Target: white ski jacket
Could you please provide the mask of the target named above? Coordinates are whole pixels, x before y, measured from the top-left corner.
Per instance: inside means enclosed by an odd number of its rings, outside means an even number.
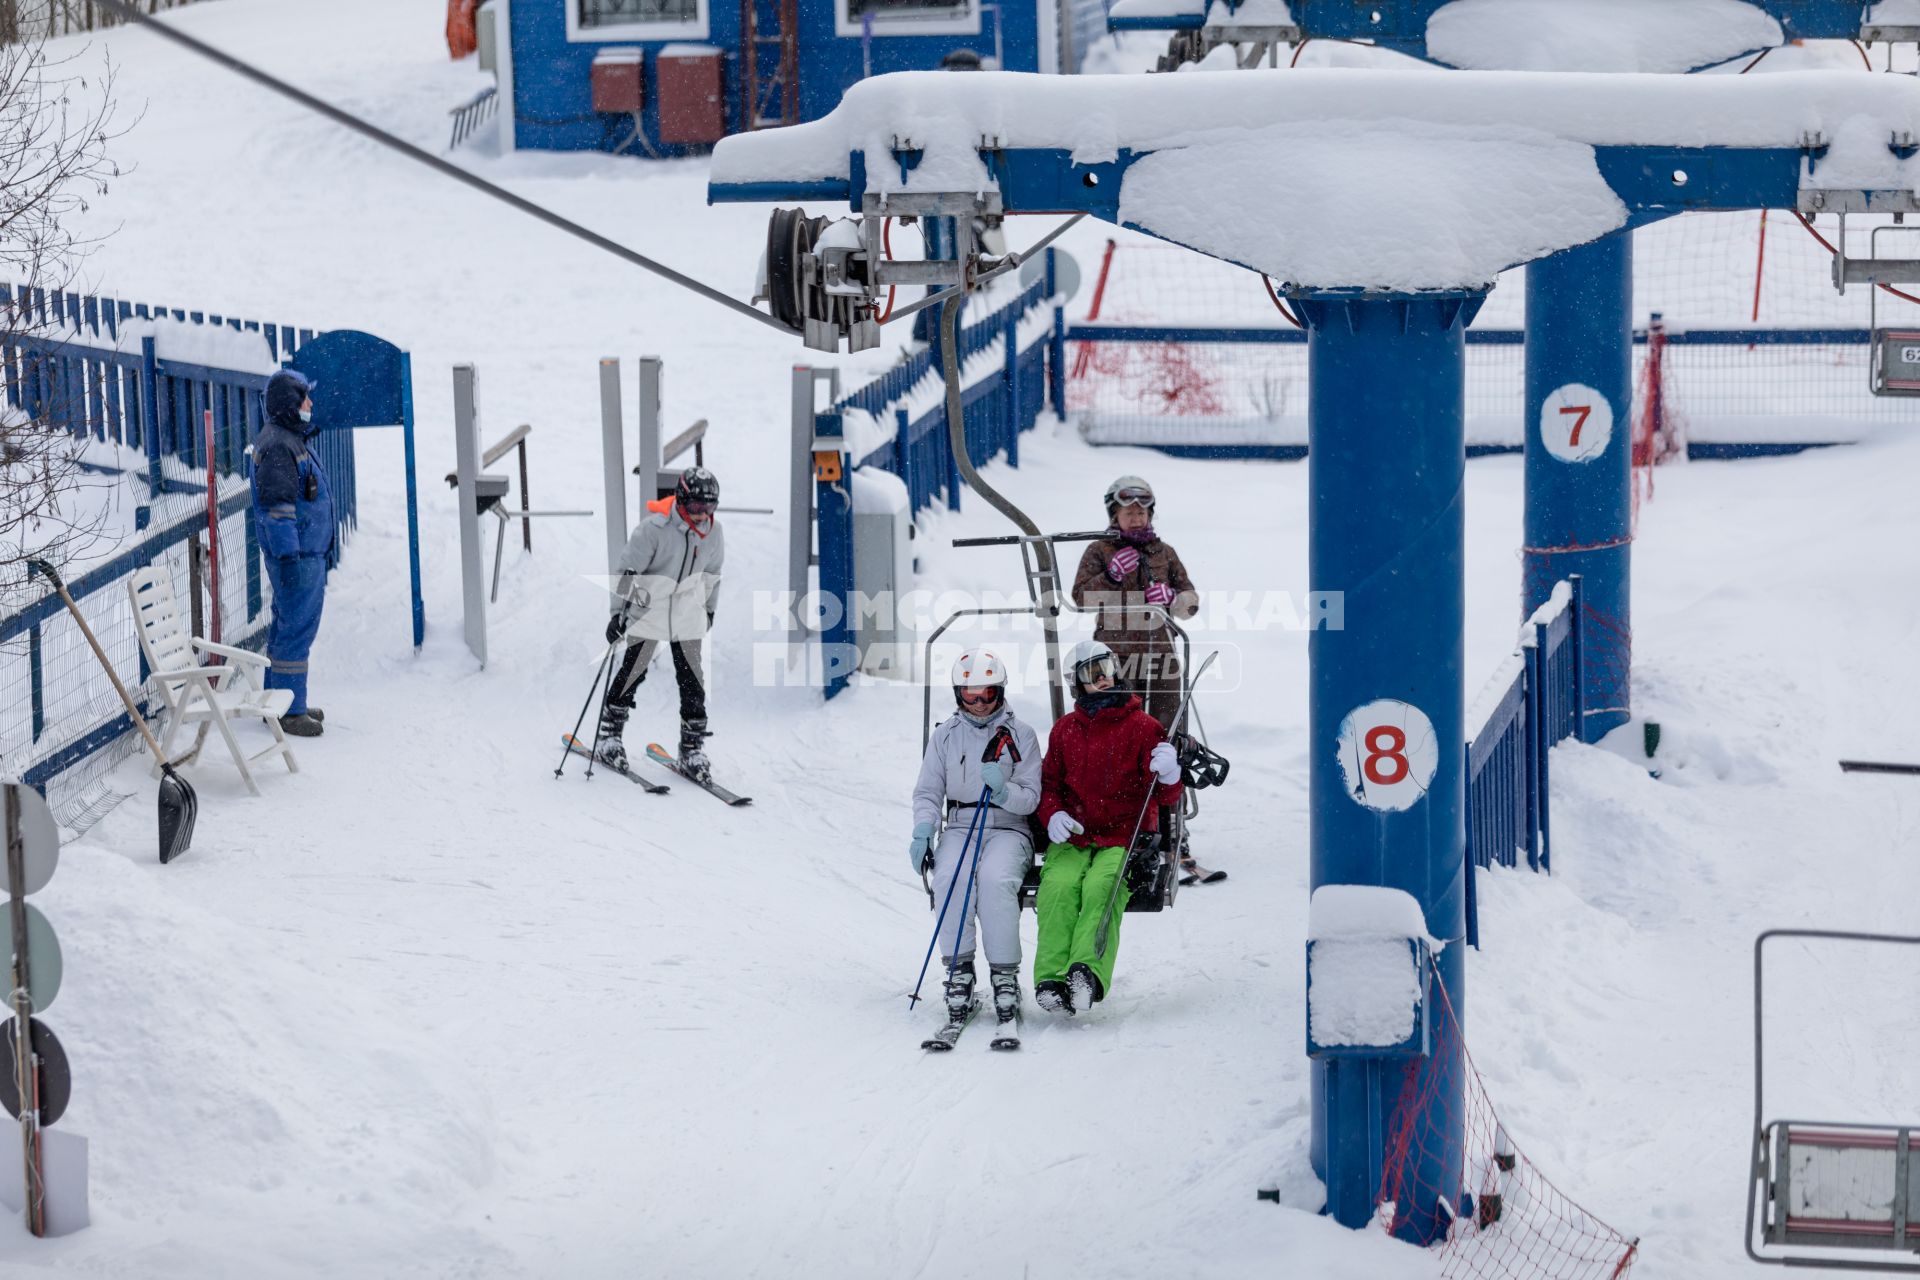
[[[628,584],[626,596],[627,636],[634,640],[697,640],[704,636],[716,603],[724,557],[724,532],[718,517],[713,518],[703,538],[675,510],[647,515],[634,529],[620,563],[621,572],[634,575]]]
[[[981,774],[981,757],[991,739],[1003,725],[1011,729],[1021,761],[1016,765],[1004,755],[1001,762],[1007,773],[1006,799],[1002,805],[989,804],[988,828],[1028,833],[1027,817],[1038,808],[1041,788],[1041,754],[1035,731],[1015,717],[1010,708],[1004,707],[982,727],[958,711],[933,729],[914,792],[914,821],[940,827],[949,800],[966,807],[956,809],[953,820],[963,828],[975,817],[970,807],[978,802],[985,787]]]

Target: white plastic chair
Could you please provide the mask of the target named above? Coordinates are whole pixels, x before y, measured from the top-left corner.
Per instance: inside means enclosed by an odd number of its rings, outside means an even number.
[[[263,688],[260,676],[270,666],[267,658],[249,651],[193,637],[173,591],[171,578],[163,567],[154,564],[137,571],[127,584],[141,646],[151,672],[149,682],[164,704],[166,722],[160,750],[171,759],[172,744],[182,725],[199,724],[193,748],[181,761],[196,758],[210,726],[219,730],[251,795],[261,794],[248,767],[278,753],[292,773],[299,769],[279,722],[292,702],[292,690]],[[235,718],[258,718],[268,725],[274,744],[250,757],[244,754],[228,723]],[[198,655],[217,654],[225,660],[221,665],[202,665]]]

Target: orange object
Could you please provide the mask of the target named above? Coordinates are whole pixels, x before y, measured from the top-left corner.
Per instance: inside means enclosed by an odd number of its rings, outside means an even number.
[[[675,495],[669,494],[661,498],[646,502],[645,506],[650,513],[663,514],[669,514],[673,511],[675,504]]]
[[[449,0],[446,27],[446,34],[450,55],[455,61],[475,52],[477,48],[477,36],[475,15],[479,0]]]

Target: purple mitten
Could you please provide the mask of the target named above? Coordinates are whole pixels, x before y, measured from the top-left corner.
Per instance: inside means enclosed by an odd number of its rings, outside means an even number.
[[[1131,545],[1118,550],[1110,559],[1106,568],[1107,576],[1117,584],[1138,567],[1141,557],[1139,550]]]
[[[1145,599],[1148,604],[1163,606],[1171,604],[1175,598],[1175,591],[1169,584],[1155,582],[1148,585],[1145,592]]]

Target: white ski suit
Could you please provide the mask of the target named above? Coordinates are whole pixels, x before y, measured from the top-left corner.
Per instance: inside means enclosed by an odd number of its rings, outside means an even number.
[[[952,900],[940,929],[938,953],[943,957],[973,955],[976,916],[989,965],[1017,965],[1022,961],[1019,928],[1019,890],[1031,860],[1031,837],[1026,818],[1039,806],[1041,754],[1036,733],[1004,706],[983,725],[958,712],[933,729],[914,792],[914,821],[938,827],[944,817],[947,824],[935,850],[933,881],[936,915],[952,889]],[[989,803],[972,904],[962,917],[961,905],[972,863],[971,850],[962,850],[984,788],[981,757],[991,739],[1004,726],[1011,730],[1020,759],[1017,765],[1005,754],[1000,761],[1007,774],[1006,797],[1002,804]]]

